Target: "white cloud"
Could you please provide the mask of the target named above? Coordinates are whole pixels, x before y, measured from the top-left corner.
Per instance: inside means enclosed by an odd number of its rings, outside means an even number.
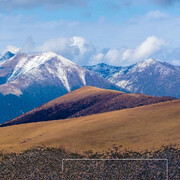
[[[103,48],[120,48],[123,46],[131,47],[135,47],[143,41],[147,37],[153,35],[172,41],[174,47],[179,45],[178,36],[180,29],[179,23],[180,21],[180,16],[171,16],[168,18],[155,18],[147,18],[148,14],[150,14],[149,16],[159,17],[163,15],[155,15],[158,14],[163,14],[163,12],[152,11],[140,17],[135,17],[133,22],[128,20],[122,24],[118,22],[111,22],[107,20],[99,24],[99,21],[89,22],[64,20],[44,21],[38,20],[34,15],[28,16],[15,14],[11,14],[3,15],[0,19],[1,35],[0,33],[1,45],[1,52],[3,47],[5,47],[10,44],[14,44],[16,46],[22,47],[25,37],[32,36],[37,44],[41,44],[48,39],[54,39],[61,36],[66,37],[82,36],[89,41],[91,41],[97,46]]]
[[[95,47],[84,39],[84,38],[76,36],[69,38],[61,37],[47,40],[41,45],[36,48],[35,51],[39,52],[43,52],[52,51],[62,55],[63,56],[77,63],[82,64],[89,64],[90,59],[93,57],[96,52]]]
[[[35,48],[35,43],[32,37],[30,36],[29,36],[26,41],[22,48],[20,50],[21,52],[28,53],[34,52]]]
[[[75,36],[70,39],[71,41],[71,47],[74,47],[78,49],[78,54],[76,54],[73,58],[75,62],[82,64],[91,64],[92,57],[93,57],[95,53],[96,55],[97,49],[94,45],[90,43],[86,40],[84,38],[77,36]]]
[[[45,41],[41,46],[37,47],[37,51],[47,52],[48,51],[52,51],[56,52],[60,51],[62,52],[68,49],[66,48],[69,48],[70,42],[70,40],[69,39],[64,37],[59,37],[61,38],[54,39],[50,39]]]
[[[41,45],[37,47],[36,47],[35,51],[40,52],[45,52],[52,51],[56,53],[60,54],[65,57],[69,59],[74,60],[75,55],[76,56],[79,56],[79,48],[76,46],[72,46],[72,42],[73,43],[71,39],[70,38],[60,37],[58,38],[56,38],[47,40]]]
[[[121,51],[117,49],[110,49],[105,56],[106,61],[110,64],[118,64],[118,63],[121,59]]]
[[[154,11],[151,11],[147,13],[145,17],[148,18],[159,19],[166,18],[170,17],[169,14],[168,14],[164,12],[162,12],[158,10]]]
[[[132,50],[130,49],[128,49],[124,51],[122,56],[123,58],[123,60],[129,59],[132,55]]]
[[[143,42],[138,46],[132,49],[128,48],[113,49],[109,49],[106,53],[103,54],[103,61],[107,63],[108,64],[120,66],[125,66],[130,65],[139,61],[142,60],[152,57],[153,57],[158,53],[160,53],[162,49],[166,47],[168,44],[167,42],[154,36],[150,36]],[[96,57],[96,59],[98,63],[98,59]],[[96,60],[92,61],[95,62],[95,61]]]
[[[103,53],[99,53],[95,55],[95,58],[100,61],[101,60],[104,58],[104,54]]]
[[[167,43],[167,42],[154,36],[151,36],[149,37],[140,45],[136,48],[134,49],[128,49],[124,51],[123,55],[123,59],[126,60],[126,59],[139,60],[151,57],[153,55],[159,51],[168,44]]]
[[[81,55],[85,54],[88,50],[86,47],[87,42],[84,38],[76,36],[75,36],[71,38],[71,42],[72,40],[71,44],[72,48],[74,45],[74,47],[78,47]]]
[[[136,48],[134,54],[134,58],[137,59],[147,58],[152,55],[158,51],[167,44],[164,40],[160,39],[156,38],[158,37],[152,36],[150,37],[148,37],[140,46]]]
[[[172,64],[176,66],[180,66],[180,60],[172,60]]]
[[[16,53],[20,50],[20,48],[10,45],[8,45],[3,51],[2,49],[2,54],[4,54],[9,51],[15,54]]]
[[[88,64],[91,65],[99,64],[100,63],[104,62],[105,58],[104,59],[105,55],[101,52],[98,53],[94,55],[92,55],[92,57],[90,59]]]
[[[69,38],[61,37],[47,40],[39,46],[35,47],[33,46],[35,45],[32,39],[30,37],[21,50],[20,51],[27,52],[31,53],[33,48],[35,52],[45,52],[52,51],[57,53],[79,64],[84,65],[92,65],[100,63],[106,63],[112,65],[120,66],[124,66],[131,65],[141,60],[149,58],[153,58],[164,61],[169,62],[175,65],[179,65],[179,61],[177,60],[180,54],[178,53],[180,48],[170,48],[168,43],[164,40],[156,37],[157,36],[150,36],[143,42],[138,46],[134,48],[130,48],[124,47],[120,48],[104,49],[98,48],[92,44],[82,37],[76,36]],[[7,46],[6,50],[14,51],[19,51],[19,49],[13,46]],[[172,57],[168,60],[167,57]]]

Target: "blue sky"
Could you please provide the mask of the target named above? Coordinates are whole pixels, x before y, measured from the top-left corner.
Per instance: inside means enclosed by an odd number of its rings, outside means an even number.
[[[53,51],[62,55],[77,63],[85,65],[89,65],[103,62],[114,65],[129,65],[141,60],[149,58],[154,58],[160,61],[166,61],[176,65],[180,65],[180,43],[179,39],[180,25],[180,5],[179,0],[93,0],[5,0],[0,0],[0,50],[2,54],[7,50],[16,51],[23,51],[29,53],[49,51]]]

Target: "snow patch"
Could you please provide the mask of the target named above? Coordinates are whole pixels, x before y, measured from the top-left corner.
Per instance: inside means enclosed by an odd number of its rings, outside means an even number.
[[[118,85],[120,87],[125,88],[127,88],[125,87],[131,83],[127,80],[122,80],[117,83],[115,84]]]

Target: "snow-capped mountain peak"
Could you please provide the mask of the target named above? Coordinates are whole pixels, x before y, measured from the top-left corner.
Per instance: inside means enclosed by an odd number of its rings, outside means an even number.
[[[0,58],[0,65],[7,61],[8,60],[14,57],[16,55],[14,54],[9,51],[7,52],[1,57]]]
[[[17,87],[21,86],[18,92],[22,92],[15,95],[23,94],[22,90],[25,89],[34,84],[52,86],[56,86],[59,84],[65,88],[65,91],[71,92],[70,91],[77,87],[81,87],[87,85],[91,85],[96,84],[99,86],[96,81],[107,81],[106,84],[111,83],[106,80],[101,80],[103,79],[95,74],[79,65],[78,65],[71,61],[53,52],[46,52],[48,53],[30,54],[18,53],[12,60],[7,63],[14,62],[14,67],[11,71],[7,76],[8,77],[7,81],[9,89],[6,86],[6,91],[3,91],[3,94],[14,94],[14,90],[12,93],[12,86]]]
[[[15,54],[9,51],[5,53],[3,57],[5,58],[3,59],[7,59],[5,60],[12,58]]]
[[[63,57],[53,52],[48,52],[44,53],[40,53],[35,55],[29,55],[21,53],[20,53],[17,55],[19,60],[13,71],[12,75],[8,78],[8,82],[9,82],[15,79],[22,74],[27,74],[25,73],[31,72],[38,69],[42,65],[48,62],[49,61],[53,61],[51,60],[57,59],[61,65],[73,65],[74,63]]]
[[[106,74],[106,78],[117,85],[118,86],[126,89],[132,92],[138,93],[142,93],[151,95],[162,96],[170,96],[180,98],[180,67],[164,62],[156,61],[155,59],[151,58],[139,62],[133,65],[127,67],[123,67],[111,76],[111,70],[107,71],[106,72],[106,67],[102,67],[100,72],[99,70],[98,73],[101,73],[103,76],[105,72]],[[93,70],[92,71],[96,72],[96,70],[92,66],[87,69]],[[113,69],[113,67],[109,66],[110,69]]]
[[[150,58],[139,62],[137,65],[139,65],[140,67],[140,65],[145,67],[149,66],[158,62],[159,61],[154,60],[156,59]]]
[[[152,58],[149,59],[141,61],[134,65],[134,66],[131,70],[131,72],[135,72],[136,71],[141,72],[145,70],[146,68],[150,68],[149,67],[158,63],[158,61],[157,61]]]
[[[31,54],[17,53],[11,60],[7,60],[3,65],[0,65],[0,101],[6,103],[1,106],[2,113],[3,112],[2,108],[10,110],[9,109],[8,103],[15,102],[16,105],[13,104],[13,112],[9,113],[7,110],[8,115],[4,116],[5,115],[0,116],[1,119],[4,118],[3,121],[11,119],[40,105],[51,100],[67,93],[71,91],[87,85],[88,86],[93,86],[101,88],[119,90],[123,91],[123,89],[119,87],[107,80],[103,78],[81,66],[57,54],[52,52],[47,53]]]

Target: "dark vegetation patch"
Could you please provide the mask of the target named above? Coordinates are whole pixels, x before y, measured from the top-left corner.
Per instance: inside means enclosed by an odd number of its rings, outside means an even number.
[[[132,180],[136,179],[147,180],[167,180],[167,161],[163,160],[164,161],[135,161],[131,160],[125,161],[116,161],[116,159],[164,159],[168,159],[168,178],[171,180],[180,180],[180,150],[172,146],[164,147],[158,151],[152,152],[147,151],[142,153],[130,151],[121,152],[119,147],[114,146],[113,150],[106,152],[98,153],[94,153],[91,151],[85,152],[84,155],[69,153],[59,148],[43,148],[41,147],[33,149],[30,149],[20,154],[10,153],[12,154],[6,154],[0,153],[0,179],[4,180],[8,179],[13,180],[26,179],[41,180],[50,179],[57,180],[61,179],[65,180],[90,179],[98,179],[102,180],[107,179],[112,179],[114,180],[119,179]],[[115,159],[114,161],[88,161],[84,161],[84,159]],[[64,168],[62,173],[62,159],[83,159],[79,161],[63,161],[63,166]]]

